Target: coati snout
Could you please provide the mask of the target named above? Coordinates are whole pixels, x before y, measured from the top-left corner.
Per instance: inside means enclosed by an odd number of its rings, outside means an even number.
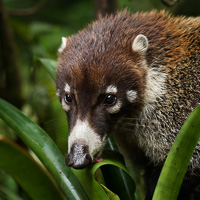
[[[141,165],[145,168],[148,177],[152,176],[155,183],[148,183],[148,179],[145,177],[147,189],[147,200],[152,198],[153,190],[157,180],[154,176],[154,172],[160,170],[181,127],[194,108],[199,104],[200,96],[200,69],[199,65],[200,55],[200,18],[173,17],[167,13],[154,11],[147,13],[138,13],[131,15],[125,11],[112,16],[99,19],[78,33],[67,38],[63,37],[61,46],[59,50],[59,58],[56,83],[58,96],[63,108],[67,114],[69,129],[67,165],[76,168],[83,168],[92,163],[102,161],[101,154],[106,140],[110,133],[114,135],[119,148],[125,159],[127,166],[131,168],[137,167],[142,170]],[[200,181],[200,143],[198,143],[190,163],[185,181],[188,190],[182,189],[188,193],[178,195],[180,199],[189,199],[189,194]]]
[[[78,144],[74,143],[71,148],[69,154],[67,156],[66,160],[66,164],[70,167],[76,168],[77,169],[81,169],[91,164],[92,160],[91,156],[90,155],[88,150],[88,146],[86,145]]]

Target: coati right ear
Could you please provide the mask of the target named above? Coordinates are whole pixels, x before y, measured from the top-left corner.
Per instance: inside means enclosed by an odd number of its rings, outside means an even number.
[[[138,34],[140,35],[137,35],[133,42],[132,46],[132,50],[137,52],[141,54],[145,54],[147,52],[148,48],[148,40],[146,36],[142,34]]]
[[[60,48],[59,47],[58,51],[60,54],[64,49],[66,46],[67,42],[67,38],[66,37],[62,37],[62,42]]]

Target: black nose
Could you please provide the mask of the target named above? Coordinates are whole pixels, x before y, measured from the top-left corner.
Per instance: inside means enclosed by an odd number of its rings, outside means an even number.
[[[66,163],[67,165],[76,169],[82,169],[86,167],[92,163],[92,159],[89,153],[88,146],[86,145],[79,145],[75,143],[75,144],[72,145],[70,152],[67,156],[66,161]]]

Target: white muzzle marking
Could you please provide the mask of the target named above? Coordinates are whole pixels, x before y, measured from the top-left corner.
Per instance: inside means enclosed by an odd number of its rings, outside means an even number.
[[[87,120],[83,121],[82,121],[79,119],[78,119],[70,134],[68,138],[68,153],[70,153],[70,148],[71,150],[72,145],[76,143],[76,144],[87,145],[89,149],[89,153],[92,158],[92,160],[95,155],[96,154],[100,152],[103,146],[104,137],[103,140],[101,138],[93,129],[90,125]]]

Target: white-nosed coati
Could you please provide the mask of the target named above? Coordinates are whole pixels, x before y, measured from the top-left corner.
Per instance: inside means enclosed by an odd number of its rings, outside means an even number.
[[[163,164],[178,132],[186,119],[195,107],[199,104],[200,96],[200,18],[173,17],[167,13],[154,11],[146,13],[138,13],[131,15],[126,11],[100,19],[78,33],[68,38],[63,38],[63,42],[59,51],[59,61],[57,71],[57,88],[60,101],[67,114],[69,126],[69,131],[67,165],[76,168],[83,168],[95,161],[101,161],[100,156],[106,139],[111,133],[115,134],[117,143],[127,162],[137,164],[137,160],[146,160],[147,177],[155,179],[154,183],[147,184],[147,199],[151,199],[155,184]],[[184,185],[178,199],[189,199],[189,191],[193,191],[200,182],[200,143],[198,143],[190,163]]]

